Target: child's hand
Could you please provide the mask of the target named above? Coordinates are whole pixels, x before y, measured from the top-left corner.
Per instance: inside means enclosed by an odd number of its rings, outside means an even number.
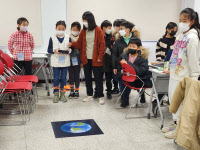
[[[59,48],[58,48],[53,51],[57,54],[61,54],[57,51],[61,49]]]
[[[122,63],[120,64],[127,64],[127,61],[124,59],[123,58],[120,62]]]
[[[101,63],[101,60],[99,59],[96,61],[99,63]]]
[[[168,74],[170,74],[170,71],[168,69],[167,71],[163,71],[163,73]]]
[[[66,49],[68,52],[67,56],[68,55],[70,54],[70,49]]]
[[[114,69],[113,72],[115,74],[117,74],[117,69]]]
[[[149,64],[154,65],[155,65],[159,63],[157,60],[156,62],[152,62]]]
[[[80,67],[81,68],[83,68],[83,64],[81,62]]]
[[[72,45],[72,43],[70,41],[68,44],[68,47],[71,47]]]

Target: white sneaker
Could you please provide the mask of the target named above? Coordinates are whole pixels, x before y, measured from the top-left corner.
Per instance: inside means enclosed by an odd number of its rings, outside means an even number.
[[[176,131],[176,129],[173,130],[169,132],[165,133],[165,137],[169,139],[176,139],[175,135]]]
[[[82,100],[84,101],[82,102],[86,102],[91,101],[93,100],[93,96],[88,96]]]
[[[104,97],[100,97],[99,99],[99,103],[100,105],[104,105],[105,103]]]
[[[170,126],[162,128],[162,132],[166,133],[169,132],[174,131],[172,130],[176,129],[176,125],[175,124],[171,124]]]

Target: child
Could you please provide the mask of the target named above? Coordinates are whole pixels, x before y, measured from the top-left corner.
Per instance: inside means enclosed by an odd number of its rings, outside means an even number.
[[[84,68],[85,79],[86,85],[87,97],[83,99],[83,102],[87,102],[93,100],[93,93],[92,76],[92,72],[93,72],[95,83],[96,89],[95,91],[99,100],[99,104],[102,105],[106,102],[104,101],[103,86],[103,56],[105,52],[105,43],[103,33],[100,27],[97,26],[96,23],[94,16],[91,12],[87,11],[82,15],[83,24],[83,28],[80,33],[78,41],[69,43],[68,46],[77,49],[81,49],[80,54],[81,60],[83,64]]]
[[[177,24],[173,22],[169,22],[166,27],[166,31],[164,36],[158,40],[157,44],[156,53],[156,62],[150,64],[156,64],[160,62],[169,61],[170,57],[171,57],[172,51],[174,48],[174,43],[176,38],[175,35],[178,29],[177,26]],[[154,110],[157,105],[157,101],[155,99],[152,103],[152,110],[154,113]],[[165,94],[158,94],[158,97],[160,101],[164,95]]]
[[[105,54],[103,58],[103,70],[105,73],[106,82],[107,92],[107,98],[110,99],[112,98],[111,92],[112,88],[112,62],[111,53],[112,51],[111,46],[111,42],[112,34],[111,36],[112,28],[111,30],[112,26],[112,25],[110,21],[106,20],[102,22],[101,27],[102,31],[103,31],[105,43],[106,45]]]
[[[80,77],[80,50],[76,49],[77,50],[73,50],[70,55],[71,61],[71,66],[68,68],[69,72],[69,82],[71,90],[71,91],[68,97],[71,99],[74,98],[79,98],[79,93]],[[72,42],[76,42],[78,40],[80,31],[81,30],[81,26],[79,22],[73,22],[71,25],[71,32],[70,37]],[[75,84],[75,88],[74,90],[74,86]]]
[[[170,61],[171,62],[170,67],[170,71],[166,71],[165,73],[169,74],[170,72],[169,91],[169,101],[171,101],[174,92],[177,86],[181,79],[185,77],[190,77],[196,79],[198,79],[200,72],[199,62],[200,54],[199,49],[200,51],[200,29],[199,18],[198,14],[194,10],[190,8],[185,8],[180,14],[180,18],[179,29],[181,33],[176,39],[174,46],[174,48]],[[163,128],[162,131],[165,132],[165,137],[172,139],[176,138],[175,137],[175,135],[176,123],[177,123],[180,111],[180,106],[179,109],[176,114],[172,114],[173,116],[174,123],[175,125]]]
[[[142,80],[144,83],[144,87],[152,87],[152,83],[150,79],[151,77],[151,72],[148,71],[149,67],[148,66],[148,59],[149,53],[148,49],[142,48],[142,45],[141,40],[136,37],[132,37],[130,40],[128,47],[124,49],[123,53],[120,58],[119,61],[120,61],[122,65],[123,63],[131,65],[135,70],[136,71],[136,75],[140,77],[141,80],[137,79],[133,82],[132,81],[131,86],[139,88],[143,86]],[[122,99],[121,107],[125,107],[129,105],[129,99]],[[131,90],[131,89],[127,87],[124,93],[127,97],[129,97]],[[143,97],[144,97],[144,93],[140,96]],[[123,90],[125,86],[126,85],[123,85]]]
[[[25,18],[22,17],[17,20],[17,26],[18,24],[17,30],[19,31],[14,32],[10,37],[8,43],[8,48],[10,52],[13,56],[14,62],[20,69],[24,68],[26,76],[27,75],[32,75],[32,53],[34,49],[34,41],[33,36],[29,33],[27,29],[28,29],[29,21]]]
[[[136,37],[140,38],[140,34],[138,30],[134,29],[133,29],[135,25],[132,23],[128,21],[123,21],[120,26],[120,30],[119,32],[121,36],[115,43],[113,47],[112,54],[112,64],[114,69],[113,70],[114,74],[118,76],[119,86],[121,94],[122,93],[124,85],[122,78],[121,70],[121,66],[118,61],[118,60],[123,52],[124,48],[126,48],[129,44],[129,42],[132,37]],[[124,99],[124,101],[129,101],[128,98],[129,98],[128,95],[124,94],[122,95],[122,99]],[[145,103],[145,100],[143,96],[141,99],[142,104],[143,103]]]
[[[66,89],[64,89],[65,84],[66,86],[67,67],[71,66],[70,65],[70,58],[69,54],[71,53],[71,48],[70,50],[67,46],[69,42],[69,36],[67,35],[65,35],[66,26],[65,21],[58,21],[56,24],[56,34],[51,37],[49,41],[48,52],[49,53],[51,53],[51,66],[53,67],[54,81],[54,97],[53,102],[56,103],[60,100],[64,102],[67,102],[67,100],[65,96]],[[59,89],[60,91],[60,98],[59,95]],[[63,52],[66,52],[65,55]],[[59,50],[62,50],[62,53],[61,51]],[[60,83],[60,88],[59,86]],[[61,80],[61,84],[60,82]]]

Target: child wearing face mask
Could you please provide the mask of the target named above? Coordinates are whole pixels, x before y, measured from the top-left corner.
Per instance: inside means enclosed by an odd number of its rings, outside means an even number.
[[[60,101],[67,102],[67,100],[65,96],[66,89],[63,87],[66,86],[66,83],[67,69],[70,65],[70,58],[69,54],[71,53],[71,49],[67,48],[69,47],[67,46],[70,41],[70,40],[69,36],[65,34],[66,26],[65,21],[58,21],[56,24],[56,33],[53,35],[52,36],[49,41],[48,52],[49,53],[51,54],[51,65],[53,68],[54,80],[53,78],[54,84],[54,92],[53,90],[54,96],[53,101],[54,103],[58,103],[60,99]]]
[[[165,71],[164,73],[170,74],[169,89],[169,101],[171,102],[176,87],[180,81],[181,80],[185,77],[190,77],[196,79],[198,79],[200,72],[199,60],[200,56],[200,30],[199,17],[197,12],[190,8],[185,8],[180,14],[180,18],[179,29],[181,33],[176,39],[174,46],[174,49],[172,55],[170,59],[170,71]],[[166,127],[161,130],[165,133],[165,137],[172,139],[176,138],[175,137],[176,125],[171,125],[173,126]],[[173,116],[174,124],[178,123],[178,118],[180,113],[181,105],[176,113],[177,114],[172,114]]]
[[[121,23],[119,33],[121,36],[115,43],[112,50],[112,64],[114,69],[113,70],[114,74],[118,76],[119,86],[121,94],[122,93],[124,85],[122,78],[121,69],[121,65],[118,60],[123,52],[124,48],[126,48],[129,44],[129,42],[132,37],[136,37],[140,38],[140,33],[137,29],[133,29],[135,25],[132,23],[128,21],[125,21]],[[129,101],[128,99],[129,97],[124,94],[123,93],[122,98],[125,101]],[[143,97],[142,96],[140,102],[143,103],[145,103],[145,98]],[[126,107],[128,105],[121,105]]]
[[[80,56],[80,50],[78,49],[73,49],[70,55],[71,63],[70,67],[68,68],[69,72],[69,83],[71,91],[68,97],[71,99],[75,98],[75,99],[79,98],[79,93],[80,77],[80,63],[81,65]],[[72,42],[74,42],[78,41],[79,35],[81,28],[81,26],[79,22],[73,22],[71,25],[71,32],[70,37]]]
[[[151,77],[151,72],[147,70],[149,69],[148,63],[148,59],[149,53],[148,49],[143,48],[142,45],[141,40],[136,37],[132,37],[130,40],[128,47],[123,50],[123,53],[118,60],[119,60],[121,64],[128,64],[132,66],[135,70],[136,74],[142,80],[136,79],[134,82],[130,83],[132,87],[141,88],[143,84],[142,81],[144,82],[144,87],[152,87],[152,83],[150,79]],[[131,90],[131,89],[127,87],[124,92],[123,95],[127,95],[126,96],[125,100],[123,97],[122,100],[121,107],[125,107],[129,105],[129,97]],[[143,97],[144,97],[144,93],[140,96]],[[125,85],[123,85],[123,90],[125,87]],[[123,83],[123,80],[122,81]]]
[[[104,35],[105,45],[106,45],[105,54],[103,58],[103,70],[105,73],[106,82],[107,92],[107,98],[110,99],[112,98],[111,92],[112,88],[112,61],[111,54],[112,52],[111,45],[112,47],[111,42],[112,34],[111,36],[112,28],[111,30],[112,26],[112,25],[110,21],[106,20],[102,22],[101,27],[102,30]]]
[[[25,18],[22,17],[17,20],[17,26],[18,24],[17,30],[19,31],[14,32],[10,37],[8,43],[8,48],[10,52],[13,56],[14,62],[20,69],[24,68],[26,76],[27,75],[32,75],[32,53],[34,49],[34,40],[32,34],[27,31],[29,23],[29,21]]]
[[[175,36],[178,29],[177,24],[173,22],[169,22],[166,27],[166,31],[164,36],[158,40],[156,50],[156,62],[152,62],[151,64],[158,64],[160,62],[169,61],[170,58],[173,50],[174,48],[174,43],[176,38]],[[156,98],[152,103],[152,110],[154,113],[154,110],[157,105],[157,103]],[[165,94],[158,94],[158,97],[160,101],[164,95]]]

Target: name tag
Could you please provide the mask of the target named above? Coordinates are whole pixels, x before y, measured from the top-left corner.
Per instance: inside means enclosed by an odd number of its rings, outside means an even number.
[[[59,56],[58,63],[65,63],[65,56]]]
[[[72,66],[74,66],[78,65],[78,61],[77,57],[72,57],[71,62],[72,60]]]
[[[18,61],[24,61],[24,54],[22,53],[18,53],[17,55]]]

